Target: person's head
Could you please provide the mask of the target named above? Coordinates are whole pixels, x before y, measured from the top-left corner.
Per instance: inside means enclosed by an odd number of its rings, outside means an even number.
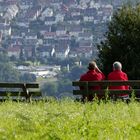
[[[90,63],[89,61],[88,69],[90,70],[94,70],[96,67],[96,62],[95,61],[91,61]]]
[[[122,69],[122,65],[119,61],[115,61],[113,64],[113,70],[121,70]]]

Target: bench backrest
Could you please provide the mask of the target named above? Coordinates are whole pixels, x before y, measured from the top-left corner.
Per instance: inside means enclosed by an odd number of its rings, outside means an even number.
[[[72,82],[73,87],[74,86],[76,86],[80,87],[80,86],[84,87],[84,90],[80,90],[79,88],[75,90],[73,90],[73,94],[76,95],[90,94],[94,94],[97,93],[101,95],[104,95],[107,90],[110,94],[119,94],[126,93],[131,94],[132,92],[133,91],[134,91],[136,95],[140,95],[140,80],[136,80],[122,81],[115,81],[105,80],[103,81],[94,81],[90,82],[84,81],[76,81]],[[108,86],[121,86],[123,85],[128,85],[133,88],[129,89],[131,90],[108,90]],[[101,89],[99,90],[90,90],[92,89],[88,88],[92,86],[101,86]]]
[[[32,96],[41,96],[41,93],[39,89],[39,84],[37,83],[0,83],[0,96],[8,96],[10,93],[10,96],[21,96],[26,97],[26,99],[31,97]]]

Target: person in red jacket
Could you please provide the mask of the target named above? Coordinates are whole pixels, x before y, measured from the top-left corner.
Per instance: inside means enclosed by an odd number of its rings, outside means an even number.
[[[105,78],[104,74],[103,74],[96,64],[96,62],[95,61],[91,61],[90,63],[89,61],[88,70],[86,73],[82,74],[79,81],[91,81],[100,80],[104,80]],[[89,96],[83,95],[82,99],[84,100],[87,99],[88,101],[92,101],[93,97],[92,95],[87,95]],[[95,86],[91,87],[91,89],[96,90],[100,89],[100,86]],[[80,87],[81,91],[83,88],[84,87]]]
[[[109,80],[120,80],[127,81],[128,79],[128,77],[126,73],[122,71],[122,64],[119,62],[117,61],[113,63],[113,70],[110,74],[109,72],[108,79]],[[109,89],[113,89],[128,90],[129,88],[129,86],[121,85],[123,86],[109,86]],[[122,95],[118,95],[121,97],[128,97],[128,94],[120,94]]]

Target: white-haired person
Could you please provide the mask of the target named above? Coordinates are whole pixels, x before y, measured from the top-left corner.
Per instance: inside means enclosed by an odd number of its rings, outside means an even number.
[[[117,61],[113,63],[113,71],[110,73],[109,74],[107,78],[109,80],[120,80],[127,81],[128,79],[128,77],[126,73],[122,71],[122,64],[118,61]],[[109,89],[116,89],[125,90],[129,89],[129,86],[123,85],[121,86],[109,86]],[[130,97],[127,95],[129,94],[120,94],[119,97],[126,98]]]

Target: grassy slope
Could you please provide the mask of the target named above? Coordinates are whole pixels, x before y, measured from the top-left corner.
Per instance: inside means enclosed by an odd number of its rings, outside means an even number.
[[[2,139],[15,140],[13,139],[22,140],[27,140],[31,139],[36,140],[44,140],[48,139],[53,140],[59,139],[64,140],[91,140],[96,139],[103,140],[101,139],[117,140],[126,139],[135,140],[140,139],[140,104],[135,102],[131,103],[128,105],[124,103],[120,102],[116,103],[108,103],[106,104],[102,103],[99,105],[96,103],[88,103],[84,104],[76,102],[69,100],[58,101],[53,101],[45,103],[42,102],[38,103],[29,104],[23,103],[15,103],[9,102],[1,103],[0,108],[0,140]]]

